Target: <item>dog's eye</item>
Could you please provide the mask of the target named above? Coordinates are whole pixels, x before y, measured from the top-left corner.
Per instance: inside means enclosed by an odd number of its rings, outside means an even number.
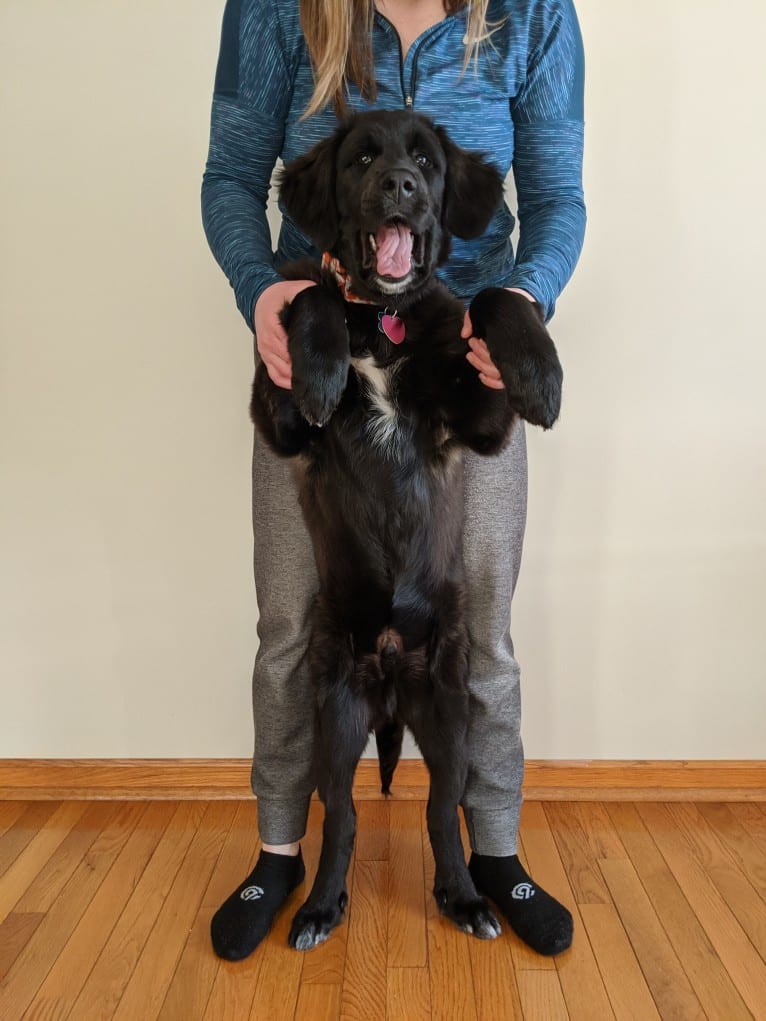
[[[414,162],[420,167],[423,168],[427,168],[433,166],[433,162],[426,154],[421,152],[418,152],[413,155]]]
[[[368,166],[374,161],[372,156],[369,152],[363,151],[357,154],[355,158],[355,164],[362,166]]]

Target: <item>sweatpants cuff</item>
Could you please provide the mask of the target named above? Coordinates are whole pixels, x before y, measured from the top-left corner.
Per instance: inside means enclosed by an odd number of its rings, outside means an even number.
[[[519,807],[511,806],[506,808],[493,810],[463,808],[472,850],[477,854],[501,857],[517,854],[518,847]]]
[[[261,842],[269,844],[286,844],[299,841],[305,834],[311,795],[302,796],[287,800],[280,800],[257,798],[258,812],[258,829]]]

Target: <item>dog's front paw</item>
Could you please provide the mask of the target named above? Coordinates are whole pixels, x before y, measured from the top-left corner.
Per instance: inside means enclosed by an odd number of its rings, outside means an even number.
[[[303,416],[311,425],[324,426],[338,407],[345,391],[347,383],[349,366],[348,360],[329,360],[319,355],[314,355],[303,359],[301,365],[297,366],[293,357],[292,393],[294,402]]]
[[[494,939],[501,933],[501,926],[485,899],[479,896],[451,896],[445,888],[441,888],[434,891],[434,896],[441,913],[452,920],[462,931],[482,939]]]
[[[312,425],[322,426],[326,424],[339,405],[346,388],[350,363],[349,339],[343,303],[336,288],[331,290],[322,286],[304,288],[281,312],[280,319],[287,333],[289,354],[292,365],[292,396],[303,417]]]
[[[485,339],[492,359],[501,374],[512,409],[529,423],[550,429],[560,415],[563,373],[555,346],[545,326],[539,306],[520,294],[501,288],[489,288],[480,292],[471,304],[470,315],[475,335]]]
[[[288,938],[288,943],[292,948],[300,950],[308,950],[327,940],[331,932],[342,920],[347,902],[347,895],[344,891],[338,899],[336,904],[328,908],[314,908],[310,906],[308,901],[299,909],[293,920]]]

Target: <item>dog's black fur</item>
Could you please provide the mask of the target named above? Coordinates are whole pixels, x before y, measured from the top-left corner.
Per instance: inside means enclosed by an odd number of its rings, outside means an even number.
[[[433,275],[449,252],[450,234],[466,238],[481,235],[502,197],[502,179],[491,163],[454,145],[444,131],[412,112],[373,112],[350,118],[334,135],[285,168],[280,195],[290,216],[321,248],[334,254],[349,273],[354,294],[374,304],[346,302],[334,276],[313,262],[295,263],[280,270],[285,278],[315,280],[282,313],[292,364],[292,391],[276,387],[261,364],[253,386],[252,417],[275,452],[296,459],[300,501],[314,546],[320,581],[309,651],[317,714],[317,784],[326,810],[322,851],[314,887],[291,925],[290,944],[303,950],[323,941],[340,921],[347,901],[345,878],[356,829],[351,780],[371,729],[378,736],[384,792],[388,791],[406,723],[420,747],[432,778],[427,820],[435,861],[435,896],[441,910],[466,931],[491,939],[500,927],[468,875],[460,840],[457,813],[467,774],[468,656],[462,540],[463,518],[462,449],[493,455],[504,448],[516,415],[548,429],[555,422],[560,406],[562,372],[538,305],[498,287],[482,291],[469,306],[475,334],[485,339],[507,389],[486,388],[466,358],[462,305]],[[414,238],[411,267],[404,281],[379,275],[372,235],[391,222],[406,224]],[[388,305],[405,321],[406,339],[396,346],[378,328],[378,312]]]

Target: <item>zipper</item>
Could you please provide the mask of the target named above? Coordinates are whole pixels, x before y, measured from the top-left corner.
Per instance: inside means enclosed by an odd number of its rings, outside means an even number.
[[[375,16],[385,23],[395,36],[397,41],[399,57],[400,85],[405,108],[412,108],[413,104],[413,95],[407,93],[404,77],[404,57],[400,35],[392,23],[383,15],[379,11],[375,11]]]
[[[411,108],[413,105],[418,62],[421,46],[418,46],[414,54],[412,67],[410,95],[405,100],[406,105]]]
[[[421,48],[425,41],[434,31],[443,27],[445,23],[453,19],[456,15],[448,15],[442,20],[422,34],[421,41],[413,50],[413,58],[409,92],[407,89],[404,76],[404,56],[400,36],[393,24],[382,14],[376,10],[375,17],[379,18],[394,34],[397,40],[399,55],[400,85],[404,107],[411,110],[414,106],[416,84],[417,66]]]

